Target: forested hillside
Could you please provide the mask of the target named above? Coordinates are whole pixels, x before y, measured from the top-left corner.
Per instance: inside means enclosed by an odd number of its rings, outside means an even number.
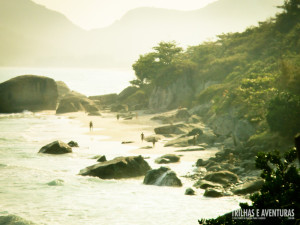
[[[160,109],[169,109],[179,107],[187,107],[195,111],[214,127],[216,119],[229,115],[235,120],[247,121],[255,130],[246,140],[246,145],[262,144],[262,148],[268,148],[262,143],[274,142],[272,148],[291,143],[293,135],[300,131],[300,15],[299,0],[285,1],[282,13],[271,19],[259,23],[258,27],[250,27],[241,33],[234,33],[220,34],[216,42],[206,42],[196,46],[191,46],[185,51],[173,42],[162,42],[153,48],[153,52],[140,56],[133,66],[137,79],[131,83],[140,88],[139,95],[149,98],[149,108],[156,106],[150,102],[163,98],[171,98],[173,102]],[[174,88],[170,88],[173,84]]]

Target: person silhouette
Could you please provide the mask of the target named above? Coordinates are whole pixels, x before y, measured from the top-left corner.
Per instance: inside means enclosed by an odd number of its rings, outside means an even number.
[[[93,122],[91,120],[89,124],[90,131],[94,130],[93,129]]]
[[[143,143],[144,137],[144,133],[142,131],[141,135],[141,139]]]

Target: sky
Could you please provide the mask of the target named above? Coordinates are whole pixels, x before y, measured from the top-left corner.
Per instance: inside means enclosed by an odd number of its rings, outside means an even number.
[[[45,6],[48,8],[62,13],[66,16],[75,24],[87,30],[97,28],[105,27],[111,25],[115,21],[121,18],[127,11],[140,7],[151,7],[172,9],[183,10],[195,10],[203,7],[210,3],[211,3],[217,0],[31,0],[37,3]]]

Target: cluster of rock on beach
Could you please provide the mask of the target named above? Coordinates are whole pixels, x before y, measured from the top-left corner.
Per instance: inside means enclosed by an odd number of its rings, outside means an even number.
[[[194,188],[205,189],[204,196],[211,197],[218,197],[236,194],[248,194],[259,190],[263,183],[258,177],[259,171],[255,170],[254,156],[257,154],[254,148],[247,152],[243,146],[243,141],[247,140],[255,131],[250,123],[244,120],[238,120],[234,122],[230,116],[211,116],[208,122],[209,127],[203,124],[200,116],[202,111],[206,109],[204,104],[190,109],[180,109],[157,114],[151,118],[161,124],[154,129],[153,135],[144,138],[149,142],[169,139],[163,146],[178,148],[177,152],[202,151],[211,147],[217,147],[221,150],[208,160],[199,159],[195,164],[194,171],[184,177],[194,180]],[[56,114],[83,111],[92,116],[101,116],[100,110],[108,110],[119,115],[121,119],[130,120],[134,118],[135,113],[129,112],[142,109],[147,113],[151,113],[151,109],[147,109],[147,104],[141,102],[136,99],[136,89],[132,87],[127,88],[118,95],[114,94],[88,97],[70,90],[63,82],[55,81],[50,78],[39,76],[25,75],[12,79],[0,84],[0,113],[22,112],[24,110],[36,111],[45,110],[56,110]],[[164,186],[182,186],[182,182],[171,168],[164,166],[153,170],[142,156],[119,157],[107,161],[105,156],[101,156],[97,163],[81,170],[79,174],[85,176],[94,176],[104,179],[119,179],[144,176],[144,184]],[[40,153],[59,154],[72,153],[72,147],[77,147],[78,143],[72,142],[65,144],[59,140],[41,148]],[[158,164],[178,163],[180,159],[179,155],[170,154],[161,156],[154,161]],[[155,104],[155,95],[153,95],[149,104],[158,107],[162,104]],[[195,192],[192,188],[188,188],[185,194],[194,194]],[[157,95],[163,91],[157,91],[153,94]]]

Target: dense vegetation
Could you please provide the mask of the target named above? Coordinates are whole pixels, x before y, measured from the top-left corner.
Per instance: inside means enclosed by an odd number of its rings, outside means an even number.
[[[231,225],[237,225],[244,224],[248,225],[261,224],[271,224],[275,225],[296,224],[294,220],[299,218],[300,206],[299,201],[300,203],[300,176],[294,162],[297,158],[296,148],[293,148],[286,152],[284,158],[282,159],[278,151],[271,153],[258,153],[256,160],[256,167],[262,170],[261,177],[266,181],[259,193],[254,194],[249,198],[253,201],[251,207],[246,203],[240,203],[241,209],[255,210],[258,209],[294,209],[294,219],[290,219],[287,217],[268,217],[263,220],[258,219],[248,220],[232,220],[232,213],[226,214],[215,219],[204,220],[200,220],[198,224],[209,225],[218,225],[222,224]]]
[[[290,0],[280,7],[283,11],[275,17],[261,23],[256,27],[251,27],[240,33],[231,33],[219,35],[216,42],[206,42],[197,46],[191,46],[185,51],[173,42],[161,42],[158,46],[154,47],[154,51],[140,56],[133,66],[137,79],[131,82],[142,90],[147,88],[148,97],[152,86],[166,86],[182,76],[189,76],[193,81],[195,94],[191,106],[209,102],[213,105],[207,115],[221,114],[230,109],[235,109],[238,118],[244,118],[256,126],[260,133],[266,135],[270,131],[278,134],[282,137],[291,137],[299,132],[300,122],[300,23],[300,13],[299,0]],[[197,84],[204,81],[214,81],[216,84],[197,92]],[[255,137],[261,138],[260,134]]]

